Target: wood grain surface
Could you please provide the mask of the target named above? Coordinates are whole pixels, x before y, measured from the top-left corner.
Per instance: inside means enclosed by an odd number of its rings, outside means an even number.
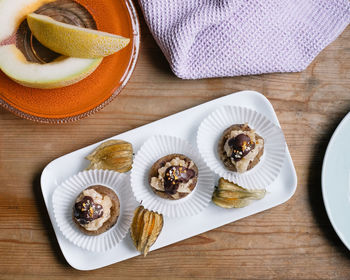
[[[0,279],[106,279],[194,279],[350,279],[350,254],[335,233],[326,214],[322,198],[320,181],[322,161],[328,141],[337,125],[350,109],[350,27],[346,29],[337,40],[320,53],[310,66],[304,72],[184,81],[174,76],[142,18],[142,47],[137,67],[130,81],[118,98],[100,112],[86,119],[66,125],[43,125],[20,119],[4,109],[0,108]],[[273,104],[286,137],[298,176],[298,187],[294,196],[285,204],[150,253],[146,258],[140,256],[98,270],[87,272],[77,271],[68,265],[60,250],[44,204],[40,188],[40,176],[43,169],[51,160],[85,146],[205,102],[234,92],[248,89],[255,90],[264,94]]]

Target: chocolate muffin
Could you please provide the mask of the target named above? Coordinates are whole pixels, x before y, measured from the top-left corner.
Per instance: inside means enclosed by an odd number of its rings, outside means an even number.
[[[197,183],[198,173],[198,169],[194,162],[189,158],[184,155],[180,154],[171,154],[161,158],[155,162],[151,168],[149,175],[149,183],[154,193],[159,196],[166,199],[175,200],[183,198],[190,194],[194,189]]]
[[[82,232],[88,235],[98,235],[108,230],[116,223],[120,213],[120,205],[118,197],[114,191],[107,187],[99,185],[91,186],[81,192],[77,198],[73,207],[73,220]]]
[[[264,151],[264,139],[246,124],[235,124],[226,129],[223,133],[219,141],[218,146],[218,153],[220,158],[223,162],[227,169],[237,172],[242,173],[253,168],[253,167],[257,165]]]

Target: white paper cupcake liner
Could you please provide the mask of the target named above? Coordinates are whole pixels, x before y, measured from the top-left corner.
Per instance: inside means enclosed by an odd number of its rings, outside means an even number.
[[[197,135],[197,144],[201,155],[210,169],[220,176],[245,188],[250,189],[258,189],[267,188],[278,176],[284,161],[285,157],[286,142],[282,130],[263,115],[253,110],[244,107],[234,106],[223,106],[216,110],[203,120],[199,127]],[[254,168],[243,173],[234,172],[227,169],[219,157],[217,150],[218,143],[225,129],[235,124],[243,124],[248,123],[250,128],[254,129],[264,140],[264,153],[259,162]]]
[[[52,199],[53,203],[53,210],[55,219],[59,228],[65,237],[75,245],[87,250],[97,252],[101,252],[109,250],[116,246],[125,236],[129,229],[132,222],[134,211],[138,204],[135,200],[130,187],[129,179],[127,175],[118,173],[113,171],[101,170],[90,170],[81,172],[69,178],[55,189]],[[116,224],[109,230],[97,236],[89,236],[80,231],[72,218],[73,206],[77,197],[83,190],[92,185],[102,185],[111,188],[118,196],[120,203],[120,214]]]
[[[134,160],[133,167],[131,171],[131,186],[137,201],[141,203],[146,208],[157,212],[169,217],[177,217],[192,216],[198,214],[207,206],[211,199],[214,187],[214,175],[206,165],[196,150],[186,141],[176,137],[161,135],[157,135],[148,139],[137,153]],[[167,155],[175,153],[182,154],[190,158],[196,165],[198,169],[198,178],[197,185],[191,193],[185,197],[178,200],[170,200],[159,197],[152,190],[148,181],[149,173],[152,166],[158,159]]]

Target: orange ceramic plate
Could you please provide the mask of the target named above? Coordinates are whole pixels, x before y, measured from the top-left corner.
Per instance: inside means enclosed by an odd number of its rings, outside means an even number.
[[[138,56],[140,40],[140,33],[139,24],[135,8],[130,0],[105,0],[101,1],[91,0],[78,0],[93,16],[97,24],[99,30],[121,35],[130,38],[131,40],[128,46],[115,54],[105,58],[95,72],[80,82],[70,86],[57,89],[46,90],[42,89],[35,89],[22,86],[12,81],[4,74],[0,70],[0,105],[17,115],[27,119],[44,123],[63,123],[77,120],[90,115],[101,109],[112,101],[126,84],[132,74]]]

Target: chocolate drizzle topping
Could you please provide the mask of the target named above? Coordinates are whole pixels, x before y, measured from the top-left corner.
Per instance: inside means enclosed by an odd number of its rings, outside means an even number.
[[[99,218],[103,215],[103,209],[102,205],[95,203],[94,202],[92,197],[88,196],[84,196],[82,200],[74,204],[74,216],[77,220],[79,223],[84,225],[90,223],[90,222]]]
[[[164,184],[164,189],[165,193],[170,194],[175,194],[179,187],[180,183],[186,183],[195,176],[195,171],[192,169],[187,168],[180,166],[171,166],[166,169],[165,173]]]
[[[230,139],[228,142],[228,144],[233,150],[231,157],[235,161],[239,161],[245,156],[252,150],[255,148],[255,143],[251,141],[251,140],[249,136],[245,134],[240,134],[235,137]]]

